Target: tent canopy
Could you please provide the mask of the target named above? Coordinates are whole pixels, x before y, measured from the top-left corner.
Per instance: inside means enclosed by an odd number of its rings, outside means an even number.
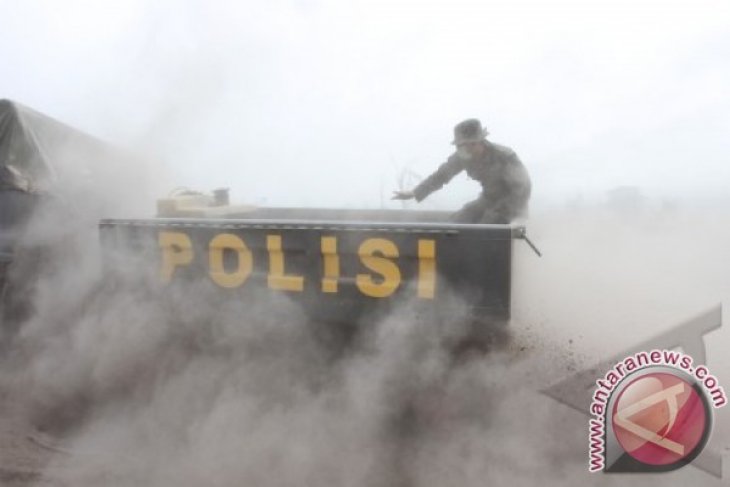
[[[130,152],[105,142],[16,102],[0,99],[0,192],[6,192],[53,195],[78,208],[93,208],[99,216],[118,216],[151,212],[156,194],[152,187],[153,167],[149,162]]]
[[[49,191],[59,187],[70,188],[92,184],[102,184],[106,181],[113,181],[125,160],[130,158],[129,154],[124,154],[122,150],[18,103],[8,100],[0,100],[0,189],[14,189],[28,192]]]

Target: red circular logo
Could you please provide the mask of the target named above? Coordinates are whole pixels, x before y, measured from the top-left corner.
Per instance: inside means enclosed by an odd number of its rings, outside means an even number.
[[[693,384],[672,373],[666,372],[656,372],[643,375],[630,382],[621,392],[614,404],[612,414],[612,423],[616,438],[625,452],[638,461],[648,465],[663,466],[691,460],[703,446],[709,432],[710,418],[705,401]]]

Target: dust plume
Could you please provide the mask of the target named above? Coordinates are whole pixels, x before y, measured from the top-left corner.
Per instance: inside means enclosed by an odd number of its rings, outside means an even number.
[[[557,483],[569,485],[661,482],[657,478],[589,476],[586,465],[587,418],[538,392],[552,383],[727,297],[729,289],[720,264],[730,235],[718,227],[727,207],[703,208],[689,204],[676,209],[651,206],[627,215],[606,204],[534,212],[530,225],[531,234],[546,256],[541,260],[516,241],[514,315],[509,339],[501,347],[454,356],[451,345],[468,332],[462,324],[465,305],[454,295],[445,306],[445,320],[421,321],[408,303],[347,342],[332,341],[325,325],[309,322],[297,305],[282,295],[255,296],[247,301],[224,301],[204,285],[164,296],[131,264],[137,256],[124,256],[113,283],[105,279],[98,248],[91,231],[68,247],[75,250],[41,278],[35,290],[32,315],[22,324],[0,373],[3,396],[50,439],[55,451],[36,480],[39,485],[277,485],[412,486]],[[725,328],[708,340],[709,364],[721,380],[730,375],[721,353],[728,341]],[[714,478],[689,467],[672,475],[672,480],[712,486]],[[43,218],[45,237],[66,233],[65,225],[48,225],[54,218]],[[721,415],[715,435],[723,448],[727,443],[727,422]]]

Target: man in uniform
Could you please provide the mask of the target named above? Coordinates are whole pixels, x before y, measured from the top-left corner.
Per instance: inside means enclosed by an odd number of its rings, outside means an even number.
[[[482,184],[482,193],[477,199],[467,204],[451,217],[452,221],[459,223],[476,223],[507,224],[518,218],[527,216],[528,201],[531,193],[531,181],[525,168],[513,150],[486,140],[487,133],[478,119],[467,119],[455,126],[453,143],[457,150],[431,175],[410,191],[394,191],[393,199],[406,200],[415,198],[419,202],[448,183],[456,175],[465,170],[468,176]]]

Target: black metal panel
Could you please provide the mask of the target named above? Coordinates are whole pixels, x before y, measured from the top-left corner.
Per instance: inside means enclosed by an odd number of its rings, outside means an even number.
[[[268,290],[272,293],[285,293],[305,306],[307,312],[321,319],[347,320],[409,300],[418,303],[426,308],[436,306],[452,292],[460,294],[478,317],[506,320],[510,318],[512,241],[524,234],[524,227],[505,225],[472,225],[441,223],[383,222],[323,220],[318,221],[248,219],[206,219],[102,220],[100,229],[105,249],[128,249],[138,255],[143,252],[160,268],[162,252],[157,241],[161,232],[183,233],[192,242],[192,261],[188,264],[176,266],[170,284],[210,279],[209,256],[211,239],[223,233],[234,235],[244,241],[252,256],[253,266],[250,274],[242,285],[232,288],[219,287],[221,293],[244,297],[246,293],[268,288],[268,279],[271,274],[271,258],[266,242],[268,236],[280,236],[282,244],[285,274],[303,277],[303,288],[297,291]],[[397,257],[387,259],[397,268],[398,279],[390,279],[398,285],[393,293],[383,297],[368,296],[357,282],[357,276],[369,275],[375,284],[382,284],[384,276],[366,266],[358,250],[367,239],[381,239],[397,250]],[[324,262],[321,244],[323,237],[333,237],[336,241],[340,269],[336,292],[323,292]],[[435,289],[433,296],[419,295],[417,284],[427,282],[419,266],[427,260],[418,258],[419,242],[432,242],[435,249]],[[226,271],[231,272],[238,267],[238,254],[234,251],[225,251],[223,260]]]

